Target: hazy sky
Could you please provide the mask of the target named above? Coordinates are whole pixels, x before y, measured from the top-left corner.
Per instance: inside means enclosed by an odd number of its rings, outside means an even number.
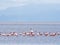
[[[0,0],[0,22],[22,22],[20,21],[25,22],[41,22],[44,21],[42,22],[51,21],[56,22],[60,22],[60,0]]]

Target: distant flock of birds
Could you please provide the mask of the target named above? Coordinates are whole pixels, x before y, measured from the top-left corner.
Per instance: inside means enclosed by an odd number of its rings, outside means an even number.
[[[20,36],[18,35],[27,36],[32,36],[30,37],[37,36],[57,36],[58,35],[59,37],[60,33],[60,32],[39,32],[35,33],[32,29],[30,32],[25,32],[19,33],[15,32],[5,33],[0,33],[0,36]]]

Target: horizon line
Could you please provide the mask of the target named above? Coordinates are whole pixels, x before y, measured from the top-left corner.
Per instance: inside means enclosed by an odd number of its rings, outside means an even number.
[[[0,22],[0,24],[60,24],[60,22]]]

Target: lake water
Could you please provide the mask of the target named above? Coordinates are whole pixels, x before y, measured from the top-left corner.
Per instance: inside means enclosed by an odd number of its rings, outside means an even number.
[[[30,28],[32,28],[34,32],[60,32],[60,24],[0,24],[0,32],[4,32],[2,33],[7,32],[18,32],[16,33],[25,32],[23,31],[28,32],[30,31]],[[49,44],[53,45],[51,44],[60,44],[60,36],[50,37],[41,36],[29,37],[20,36],[16,36],[12,37],[14,36],[8,37],[0,36],[0,44],[4,45],[3,44],[3,43],[7,45],[7,42],[9,45],[9,43],[13,44],[17,43],[15,44],[27,44],[25,45],[30,44],[42,44],[40,45],[44,44],[43,45],[46,43],[48,45]]]

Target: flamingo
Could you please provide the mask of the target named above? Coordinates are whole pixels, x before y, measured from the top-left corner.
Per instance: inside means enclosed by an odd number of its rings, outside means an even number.
[[[10,32],[11,36],[16,36],[19,35],[15,32]]]
[[[5,36],[7,35],[3,33],[3,34],[0,35]]]
[[[31,31],[26,33],[27,36],[35,36],[35,34],[32,29]]]
[[[57,32],[57,35],[60,35],[60,32]]]
[[[26,32],[23,32],[22,35],[25,36],[26,36]]]
[[[42,32],[38,32],[37,35],[38,36],[42,36],[44,34]]]
[[[11,34],[6,34],[6,36],[11,36]]]
[[[56,36],[56,33],[50,33],[50,36]]]
[[[44,35],[47,36],[49,35],[49,32],[45,32]]]

